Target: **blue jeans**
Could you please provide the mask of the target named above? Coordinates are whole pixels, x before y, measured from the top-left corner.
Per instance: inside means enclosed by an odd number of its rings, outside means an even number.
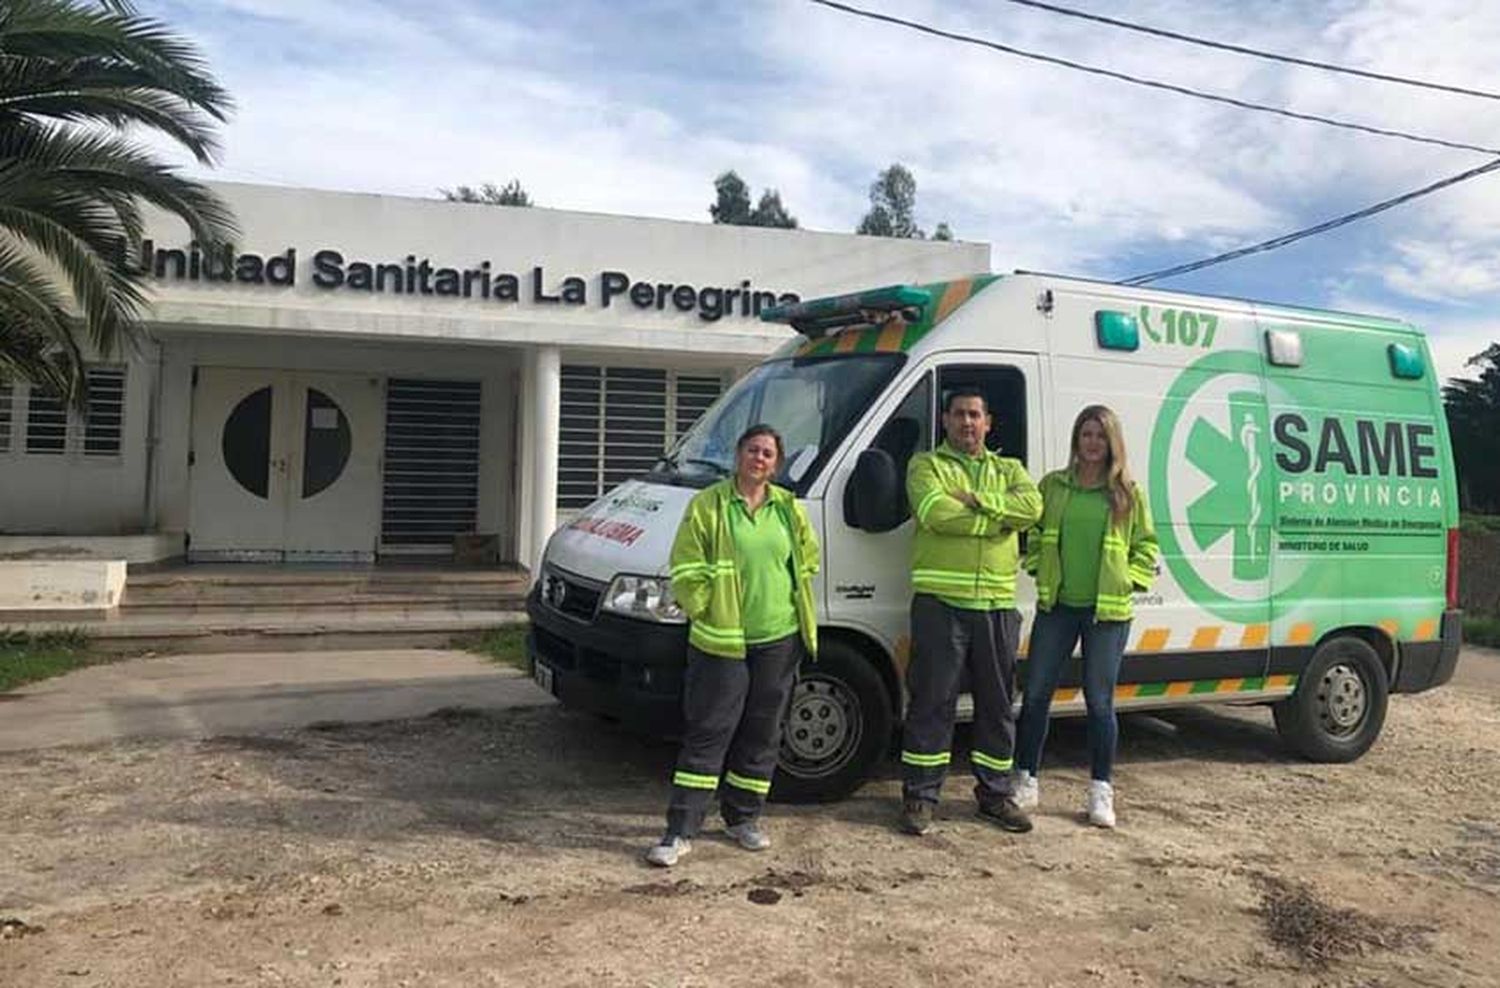
[[[1130,626],[1130,621],[1094,621],[1094,609],[1057,604],[1048,612],[1038,612],[1030,637],[1023,704],[1018,729],[1016,767],[1037,775],[1047,733],[1051,700],[1076,643],[1082,639],[1083,687],[1087,711],[1087,732],[1092,779],[1106,782],[1111,779],[1118,731],[1114,707],[1114,694]]]

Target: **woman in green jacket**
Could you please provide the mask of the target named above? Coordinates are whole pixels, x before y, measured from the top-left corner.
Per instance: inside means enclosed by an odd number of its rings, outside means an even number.
[[[651,864],[669,868],[689,851],[715,790],[720,790],[720,809],[729,837],[747,851],[765,850],[771,842],[758,822],[777,761],[783,715],[802,659],[816,652],[816,619],[810,582],[819,564],[819,545],[805,512],[791,493],[770,483],[784,460],[782,437],[768,425],[755,425],[737,440],[735,473],[693,497],[677,533],[671,555],[671,583],[675,599],[691,622],[684,685],[684,733],[674,775],[665,836],[645,855]]]
[[[1038,775],[1053,694],[1076,644],[1081,640],[1091,778],[1087,806],[1088,821],[1100,827],[1114,827],[1112,771],[1117,739],[1114,693],[1132,619],[1131,593],[1148,590],[1156,573],[1157,541],[1145,497],[1129,475],[1121,423],[1112,409],[1094,404],[1079,413],[1072,429],[1070,467],[1046,475],[1039,484],[1043,500],[1043,519],[1028,535],[1026,567],[1037,580],[1038,602],[1026,663],[1026,682],[1017,738],[1015,799],[1025,809],[1039,802]]]

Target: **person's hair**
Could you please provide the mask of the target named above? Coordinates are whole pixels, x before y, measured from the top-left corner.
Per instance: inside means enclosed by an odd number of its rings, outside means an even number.
[[[777,454],[776,464],[779,469],[785,459],[784,443],[782,437],[778,431],[768,424],[761,423],[750,426],[737,440],[735,448],[737,454],[742,451],[748,442],[752,439],[759,436],[769,436],[774,442]]]
[[[1128,467],[1122,425],[1116,413],[1105,405],[1086,406],[1076,417],[1072,430],[1070,450],[1070,467],[1076,472],[1079,462],[1079,442],[1082,426],[1091,421],[1098,423],[1104,432],[1108,449],[1106,464],[1106,488],[1114,519],[1118,522],[1129,516],[1134,508],[1135,489]]]
[[[960,388],[949,393],[946,398],[943,410],[945,414],[951,412],[954,401],[967,398],[977,398],[980,402],[985,414],[989,414],[988,401],[983,392],[974,388]]]

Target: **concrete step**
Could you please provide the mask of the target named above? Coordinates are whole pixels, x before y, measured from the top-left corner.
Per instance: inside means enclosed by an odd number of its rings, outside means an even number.
[[[498,601],[524,596],[529,584],[524,574],[488,571],[469,572],[457,571],[375,573],[270,571],[235,574],[198,574],[188,570],[154,574],[129,574],[123,604],[128,607],[158,605],[183,606],[219,603],[251,607],[267,602],[283,604],[291,598],[301,603],[430,599],[461,601]]]
[[[351,609],[345,612],[283,610],[258,612],[251,617],[228,615],[120,615],[110,619],[93,621],[12,623],[10,629],[32,633],[79,628],[89,636],[91,648],[100,651],[131,652],[198,652],[207,653],[341,649],[375,649],[448,646],[457,638],[477,636],[488,629],[525,622],[523,610],[425,610],[372,614]]]
[[[132,616],[187,614],[239,613],[269,611],[385,613],[419,611],[515,610],[524,609],[525,592],[507,591],[460,594],[436,593],[372,594],[356,593],[333,597],[287,593],[196,598],[179,596],[139,599],[128,593],[120,606],[120,614]]]

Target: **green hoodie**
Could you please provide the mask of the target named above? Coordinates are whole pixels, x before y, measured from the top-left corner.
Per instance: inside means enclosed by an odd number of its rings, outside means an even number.
[[[1018,559],[1017,532],[1031,527],[1042,514],[1041,495],[1020,461],[986,450],[970,458],[944,442],[934,451],[913,456],[907,470],[907,492],[917,523],[913,555],[912,585],[914,592],[934,595],[957,607],[1013,608]],[[978,509],[970,508],[953,493],[969,492],[979,501]]]
[[[1106,621],[1127,621],[1133,617],[1132,592],[1149,590],[1157,571],[1158,542],[1144,493],[1135,486],[1132,513],[1122,522],[1111,517],[1102,539],[1095,618]],[[1043,501],[1043,510],[1040,523],[1028,533],[1025,568],[1036,580],[1039,611],[1050,611],[1056,602],[1062,579],[1060,544],[1061,527],[1069,498],[1078,488],[1070,470],[1058,470],[1044,476],[1039,485]]]
[[[675,600],[690,620],[689,643],[706,653],[726,658],[744,658],[747,649],[740,604],[740,583],[728,513],[736,496],[732,477],[717,482],[692,498],[676,533],[670,557],[670,579]],[[817,655],[817,619],[811,583],[821,564],[819,543],[803,508],[789,491],[770,484],[767,507],[779,513],[791,534],[795,602],[801,636],[810,656]]]

